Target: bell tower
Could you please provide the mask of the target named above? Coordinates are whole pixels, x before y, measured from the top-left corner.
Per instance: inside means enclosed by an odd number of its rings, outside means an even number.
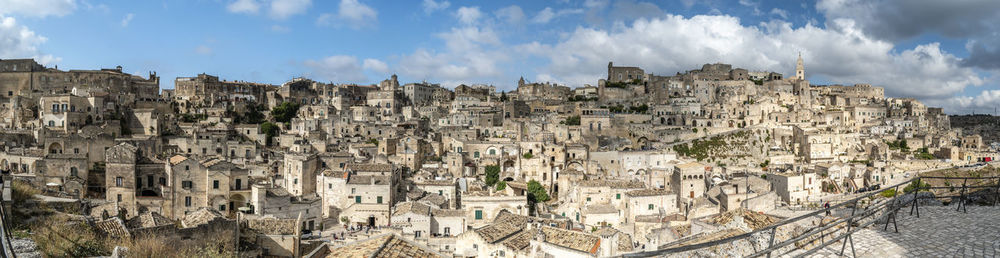
[[[796,69],[796,78],[800,80],[805,80],[803,60],[801,56],[801,52],[799,52]]]

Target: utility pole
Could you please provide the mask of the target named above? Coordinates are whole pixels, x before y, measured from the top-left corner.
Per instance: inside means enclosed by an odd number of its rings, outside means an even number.
[[[236,257],[240,257],[239,253],[240,251],[240,222],[241,212],[237,210],[236,215],[236,230],[235,249]]]

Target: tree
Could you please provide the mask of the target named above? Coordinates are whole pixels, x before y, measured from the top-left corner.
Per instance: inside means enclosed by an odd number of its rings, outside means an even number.
[[[528,198],[532,203],[547,202],[550,198],[547,193],[545,189],[539,182],[535,180],[530,180],[527,185]]]
[[[485,166],[486,175],[485,182],[487,186],[492,187],[498,183],[499,179],[500,167],[496,165]]]
[[[496,185],[496,191],[503,191],[506,187],[506,182],[504,181],[499,181]]]
[[[266,108],[259,105],[252,105],[242,118],[242,123],[253,124],[259,124],[263,122],[265,118],[264,114],[259,111]]]
[[[505,102],[509,100],[509,98],[506,94],[505,92],[501,92],[501,95],[499,100],[502,102]]]
[[[564,123],[567,125],[570,125],[577,126],[581,124],[581,117],[579,116],[570,116],[568,117],[567,117]]]
[[[284,102],[279,105],[274,107],[271,111],[271,116],[274,117],[275,121],[280,122],[286,123],[291,121],[297,114],[297,112],[300,107],[299,103],[288,102]]]
[[[524,153],[523,156],[524,157],[522,158],[529,159],[533,158],[533,154],[531,153]]]
[[[262,124],[261,125],[261,132],[263,132],[266,136],[266,144],[269,145],[271,144],[271,139],[276,136],[280,133],[280,128],[277,124],[270,122],[266,122]]]

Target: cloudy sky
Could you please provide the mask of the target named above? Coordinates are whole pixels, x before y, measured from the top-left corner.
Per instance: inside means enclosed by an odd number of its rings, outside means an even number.
[[[791,75],[798,52],[804,57],[808,79],[815,84],[843,84],[868,83],[885,87],[889,97],[914,97],[952,113],[991,113],[1000,103],[1000,48],[1000,0],[822,0],[808,4],[800,1],[722,0],[661,2],[588,0],[527,1],[523,2],[439,0],[392,1],[388,0],[202,0],[180,1],[0,0],[0,58],[34,58],[45,65],[68,69],[92,69],[122,65],[127,72],[143,75],[154,70],[163,78],[162,88],[173,88],[173,77],[209,73],[227,79],[279,83],[300,75],[322,81],[365,83],[376,82],[396,73],[403,82],[430,81],[452,87],[461,83],[486,83],[510,91],[521,76],[530,81],[551,81],[575,87],[593,83],[605,76],[607,62],[644,68],[649,73],[670,75],[720,61],[753,70],[769,70]]]

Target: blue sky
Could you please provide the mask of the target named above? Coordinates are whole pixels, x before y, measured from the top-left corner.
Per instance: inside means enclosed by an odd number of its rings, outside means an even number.
[[[300,75],[322,81],[372,83],[398,73],[403,83],[424,80],[452,87],[461,83],[486,83],[510,91],[521,75],[530,81],[551,81],[575,87],[595,83],[605,75],[607,61],[644,68],[650,73],[669,75],[720,61],[753,70],[771,70],[791,75],[798,52],[806,59],[807,76],[814,84],[867,83],[885,87],[890,97],[914,97],[952,113],[991,112],[1000,102],[1000,88],[994,79],[1000,66],[999,40],[1000,1],[965,1],[954,3],[926,0],[823,0],[815,2],[734,0],[724,1],[530,1],[230,0],[160,1],[0,0],[0,58],[35,58],[49,66],[58,65],[60,69],[94,69],[122,65],[127,72],[142,75],[155,70],[163,79],[160,86],[172,89],[174,77],[207,73],[231,80],[246,80],[278,84]]]

